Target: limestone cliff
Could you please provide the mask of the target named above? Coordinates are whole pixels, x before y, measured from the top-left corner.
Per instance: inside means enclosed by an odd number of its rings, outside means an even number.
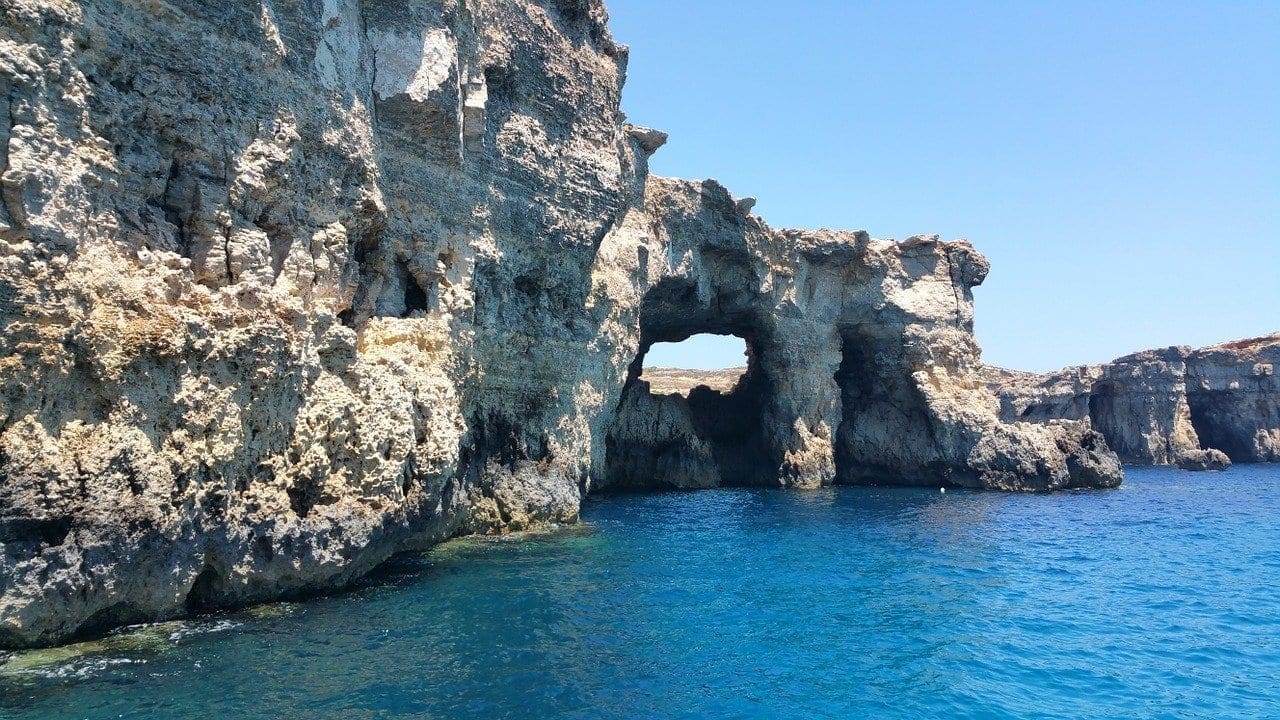
[[[836,482],[953,483],[1010,490],[1116,485],[1121,475],[1103,441],[1082,422],[1004,422],[979,373],[970,291],[987,273],[986,261],[968,245],[919,237],[898,245],[859,234],[773,231],[716,184],[650,179],[646,162],[665,136],[626,124],[618,110],[628,51],[611,39],[599,0],[261,0],[6,0],[0,4],[0,578],[0,646],[43,644],[117,625],[339,587],[398,552],[469,532],[498,532],[575,519],[581,495],[595,484],[694,485],[741,482],[812,486]],[[700,330],[739,333],[753,349],[752,366],[739,394],[668,412],[690,459],[662,466],[637,370],[645,347]],[[697,412],[723,417],[734,407],[742,412],[708,435]]]
[[[1001,402],[1002,415],[1006,420],[1043,421],[1056,418],[1075,419],[1088,418],[1125,462],[1142,465],[1177,464],[1190,469],[1220,469],[1234,462],[1280,462],[1280,382],[1274,374],[1280,359],[1280,334],[1202,348],[1173,347],[1136,353],[1103,365],[1076,367],[1041,375],[989,368],[988,377]]]

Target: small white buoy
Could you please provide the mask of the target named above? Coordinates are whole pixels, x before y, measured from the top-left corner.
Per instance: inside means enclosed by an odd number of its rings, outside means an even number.
[[[945,487],[940,487],[940,493],[945,494],[946,490],[945,491]]]

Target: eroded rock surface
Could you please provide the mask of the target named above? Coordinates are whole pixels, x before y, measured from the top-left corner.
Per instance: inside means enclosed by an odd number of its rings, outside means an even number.
[[[1089,418],[1125,462],[1142,465],[1178,465],[1187,469],[1222,469],[1234,462],[1280,462],[1280,382],[1273,371],[1280,360],[1280,334],[1220,344],[1196,350],[1181,346],[1135,353],[1104,365],[1076,367],[1042,375],[988,368],[988,377],[1001,402],[1001,415],[1007,420],[1039,421]]]
[[[435,2],[128,0],[9,0],[0,6],[0,572],[0,646],[47,644],[106,627],[340,587],[398,551],[426,547],[452,535],[572,521],[592,484],[705,486],[724,482],[813,486],[836,482],[900,482],[1025,489],[1115,485],[1121,476],[1104,444],[1083,422],[1003,422],[979,372],[970,290],[987,274],[986,261],[967,244],[919,237],[898,245],[859,234],[772,231],[718,185],[648,178],[647,160],[666,136],[624,122],[618,108],[628,51],[611,40],[599,0],[440,0]],[[756,353],[746,382],[732,395],[670,403],[639,392],[637,364],[650,343],[713,327],[743,335]],[[687,450],[671,459],[658,449],[661,436]]]

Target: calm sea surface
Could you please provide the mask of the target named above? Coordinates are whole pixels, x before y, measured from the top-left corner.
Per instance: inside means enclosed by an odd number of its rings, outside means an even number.
[[[0,718],[857,718],[1099,718],[1280,718],[1280,468],[1239,466],[1221,475],[1133,469],[1122,489],[1038,496],[909,489],[846,488],[809,492],[733,490],[592,499],[584,509],[584,526],[515,540],[465,540],[398,561],[351,593],[311,602],[267,606],[234,616],[148,626],[75,648],[10,655],[0,673]]]

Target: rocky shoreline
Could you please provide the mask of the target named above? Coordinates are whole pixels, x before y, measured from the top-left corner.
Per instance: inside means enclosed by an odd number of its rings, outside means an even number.
[[[160,620],[342,587],[393,555],[468,533],[498,533],[576,519],[581,498],[592,489],[746,484],[807,488],[840,483],[899,483],[1033,491],[1119,485],[1120,462],[1083,413],[1035,420],[1008,411],[992,392],[973,334],[973,289],[988,275],[988,262],[969,243],[922,236],[895,243],[858,232],[775,230],[717,183],[650,177],[647,163],[666,135],[628,123],[618,109],[629,50],[612,39],[600,0],[449,0],[429,4],[99,0],[11,0],[0,9],[0,408],[0,647],[49,645],[123,624]],[[736,390],[667,401],[639,377],[647,348],[702,332],[738,334],[747,344],[751,363]],[[1206,418],[1232,412],[1226,405],[1203,410]],[[1219,382],[1206,360],[1203,381]]]

